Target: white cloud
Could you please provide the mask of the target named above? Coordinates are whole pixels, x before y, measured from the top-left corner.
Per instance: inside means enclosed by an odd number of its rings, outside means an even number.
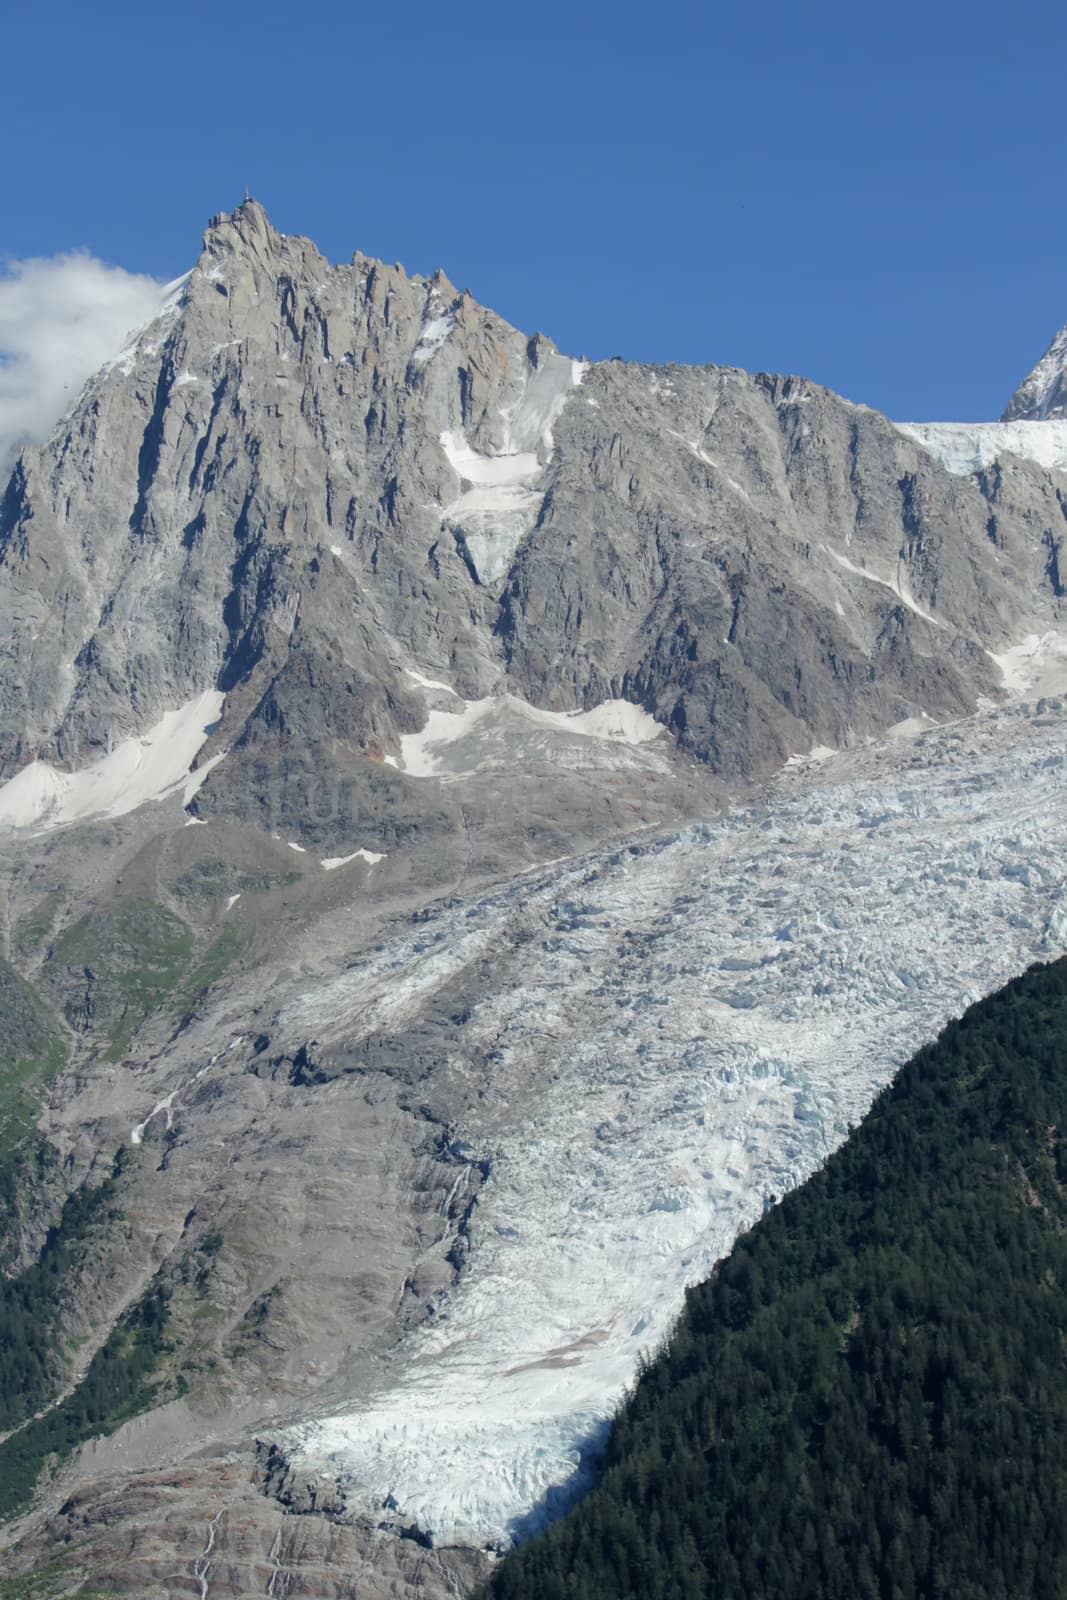
[[[0,274],[0,476],[5,476],[20,444],[43,441],[77,396],[85,381],[107,360],[121,351],[130,333],[150,320],[158,310],[167,287],[146,276],[132,274],[80,252],[48,258],[8,262]]]

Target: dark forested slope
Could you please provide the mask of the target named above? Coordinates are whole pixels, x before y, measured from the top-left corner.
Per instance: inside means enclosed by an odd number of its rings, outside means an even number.
[[[1067,1592],[1067,960],[1031,971],[970,1010],[908,1064],[859,1129],[823,1169],[744,1236],[710,1281],[694,1290],[668,1349],[645,1371],[616,1421],[602,1483],[569,1516],[504,1561],[486,1593],[497,1600],[889,1600],[944,1596],[946,1600],[1061,1600]]]

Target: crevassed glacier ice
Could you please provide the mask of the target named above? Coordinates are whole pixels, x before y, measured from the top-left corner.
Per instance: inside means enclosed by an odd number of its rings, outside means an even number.
[[[493,1050],[492,1092],[458,1134],[488,1175],[467,1222],[470,1251],[460,1277],[398,1352],[394,1380],[370,1401],[290,1430],[281,1441],[296,1467],[341,1477],[350,1506],[421,1528],[437,1542],[505,1542],[553,1488],[573,1484],[583,1444],[595,1438],[639,1360],[670,1329],[687,1284],[704,1276],[772,1197],[801,1182],[843,1138],[901,1062],[950,1018],[1034,960],[1061,952],[1067,928],[1067,719],[1059,702],[1003,707],[947,728],[789,768],[752,803],[666,839],[607,853],[442,913],[434,924],[385,945],[366,963],[298,999],[282,1017],[295,1036],[313,1025],[320,1041],[396,1025],[477,962],[495,964],[448,1070],[472,1074],[476,1052]]]

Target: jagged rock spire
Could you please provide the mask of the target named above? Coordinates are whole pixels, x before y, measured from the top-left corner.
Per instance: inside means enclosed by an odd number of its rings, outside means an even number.
[[[1016,391],[1003,414],[1003,421],[1067,419],[1067,324],[1056,335],[1045,354]]]

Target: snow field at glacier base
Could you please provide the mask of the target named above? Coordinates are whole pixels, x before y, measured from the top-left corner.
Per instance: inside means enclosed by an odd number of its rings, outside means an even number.
[[[1060,703],[1007,707],[914,736],[790,766],[753,802],[667,838],[604,852],[443,912],[430,927],[386,945],[367,962],[299,998],[281,1017],[296,1036],[313,1023],[319,1040],[393,1028],[477,961],[496,961],[447,1068],[462,1080],[480,1050],[493,1049],[492,1101],[456,1132],[466,1158],[489,1166],[467,1225],[470,1250],[461,1274],[396,1353],[393,1381],[371,1400],[289,1430],[280,1440],[295,1468],[341,1479],[349,1508],[419,1529],[437,1543],[501,1546],[548,1514],[581,1480],[582,1451],[596,1442],[640,1359],[668,1334],[689,1284],[704,1277],[769,1202],[816,1170],[913,1051],[973,1001],[1067,944],[1067,722]],[[453,1192],[467,1182],[459,1162]]]

